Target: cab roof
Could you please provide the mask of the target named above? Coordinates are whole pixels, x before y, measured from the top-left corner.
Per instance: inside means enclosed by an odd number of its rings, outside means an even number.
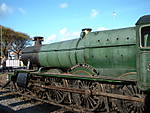
[[[146,24],[150,23],[150,15],[146,15],[141,17],[140,18],[137,22],[136,25]]]

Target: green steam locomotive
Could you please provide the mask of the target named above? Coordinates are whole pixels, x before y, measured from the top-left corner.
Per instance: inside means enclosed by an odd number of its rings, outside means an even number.
[[[149,97],[150,81],[150,15],[146,15],[137,20],[136,26],[132,27],[111,30],[99,31],[92,32],[90,28],[83,29],[80,35],[80,38],[67,41],[65,41],[44,45],[40,44],[44,37],[34,37],[35,44],[34,46],[25,48],[22,54],[22,60],[28,69],[24,70],[18,70],[11,76],[11,80],[17,88],[27,92],[31,92],[39,98],[43,100],[47,100],[56,103],[66,105],[72,107],[72,110],[75,109],[86,112],[107,111],[107,112],[116,111],[122,113],[139,113],[148,112],[148,106],[144,106],[144,102],[146,103]]]

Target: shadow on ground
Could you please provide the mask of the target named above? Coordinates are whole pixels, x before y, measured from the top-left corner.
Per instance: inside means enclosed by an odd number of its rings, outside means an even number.
[[[17,113],[17,112],[6,106],[2,105],[0,105],[0,113]]]
[[[34,100],[30,101],[32,100],[15,101],[11,100],[12,99],[17,97],[17,98],[21,96],[17,95],[7,94],[7,91],[1,91],[0,94],[0,101],[11,101],[9,104],[8,102],[6,107],[3,103],[3,106],[1,102],[0,105],[0,113],[50,113],[56,111],[54,112],[58,111],[58,113],[59,113],[59,110],[61,110],[61,107],[56,106],[49,104],[44,103],[36,104],[34,106],[34,104],[30,107],[26,107],[25,109],[26,104],[30,103]],[[15,111],[11,108],[15,107],[15,108],[20,106],[24,106],[23,108],[19,108],[19,110]],[[63,112],[66,113],[74,113],[72,112]],[[6,94],[8,95],[5,95]]]
[[[30,107],[23,109],[18,110],[17,113],[48,113],[59,110],[60,109],[62,108],[56,106],[44,103],[45,104],[41,104]]]

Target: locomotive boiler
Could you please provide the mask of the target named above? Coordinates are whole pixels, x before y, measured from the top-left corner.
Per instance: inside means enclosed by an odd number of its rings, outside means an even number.
[[[130,27],[118,29],[92,32],[90,28],[83,29],[80,35],[80,38],[71,40],[53,43],[52,44],[42,45],[41,42],[44,39],[41,37],[34,37],[35,44],[34,46],[28,47],[23,50],[21,58],[25,65],[27,65],[28,70],[17,70],[11,77],[11,79],[17,87],[16,91],[17,90],[22,90],[28,92],[28,90],[38,97],[38,98],[73,107],[73,108],[78,109],[85,112],[90,111],[94,112],[99,111],[108,111],[106,112],[116,111],[122,113],[142,113],[148,109],[147,105],[144,108],[144,99],[149,97],[150,81],[150,15],[145,15],[139,19],[134,27]]]

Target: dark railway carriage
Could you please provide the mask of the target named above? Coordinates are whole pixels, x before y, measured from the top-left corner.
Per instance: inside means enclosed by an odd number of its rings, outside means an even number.
[[[80,38],[72,40],[54,43],[45,45],[41,45],[42,37],[36,37],[35,40],[36,44],[34,45],[36,46],[28,47],[23,51],[22,55],[22,59],[29,69],[30,70],[19,70],[11,77],[16,86],[18,86],[18,90],[22,89],[21,90],[35,95],[39,98],[46,101],[50,101],[60,105],[61,104],[66,105],[72,107],[72,110],[91,111],[106,111],[108,112],[115,111],[123,113],[144,113],[144,99],[146,94],[148,99],[149,97],[147,93],[150,88],[150,21],[150,15],[147,15],[140,18],[137,22],[135,27],[131,27],[119,29],[102,31],[91,32],[91,29],[83,29],[81,33]],[[145,105],[145,112],[149,108]]]

